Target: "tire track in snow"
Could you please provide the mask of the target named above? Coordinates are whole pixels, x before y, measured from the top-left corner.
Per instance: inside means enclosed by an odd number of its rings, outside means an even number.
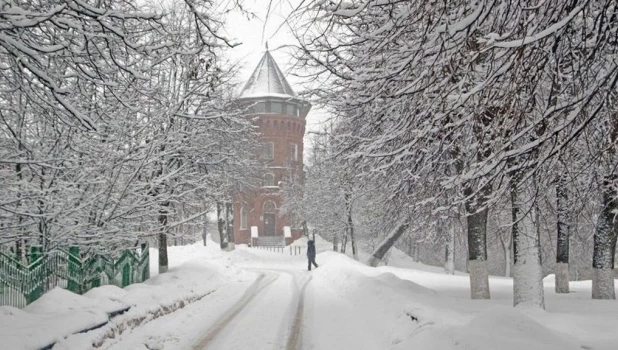
[[[201,339],[201,341],[192,348],[196,350],[206,349],[207,347],[228,324],[252,301],[263,289],[274,282],[280,276],[274,275],[265,280],[265,274],[260,272],[260,275],[245,293],[236,305],[223,315],[217,323],[209,331],[205,337]]]
[[[301,329],[303,318],[304,304],[304,300],[306,288],[313,276],[309,276],[303,285],[298,296],[296,311],[287,344],[286,349],[289,350],[298,350],[302,349],[302,334]]]
[[[272,284],[284,274],[289,275],[295,283],[294,294],[287,310],[289,326],[284,329],[285,336],[274,342],[268,344],[273,348],[291,350],[301,350],[302,332],[305,292],[307,286],[311,280],[311,276],[305,279],[303,285],[299,283],[305,275],[296,273],[287,269],[266,268],[254,269],[248,269],[259,273],[259,276],[243,295],[237,304],[223,315],[200,341],[192,349],[206,349],[212,347],[222,347],[220,336],[228,336],[227,332],[229,327],[238,327],[238,322],[246,321],[247,317],[251,318],[256,306],[267,302],[267,296],[272,299],[272,295],[264,294],[263,290],[267,287],[273,285],[269,290],[273,293],[280,292],[281,284]],[[226,345],[235,348],[243,348],[231,343]],[[267,344],[254,344],[265,346]]]

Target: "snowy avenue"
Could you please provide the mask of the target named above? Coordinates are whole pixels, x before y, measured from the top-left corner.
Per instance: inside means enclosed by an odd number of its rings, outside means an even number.
[[[467,275],[448,275],[439,269],[414,262],[401,251],[393,251],[388,265],[373,269],[341,254],[330,252],[330,244],[316,236],[320,268],[306,272],[305,257],[240,246],[233,252],[222,252],[217,243],[209,240],[206,248],[200,242],[186,246],[170,247],[170,258],[174,263],[166,274],[157,275],[154,250],[152,278],[144,284],[121,288],[110,286],[97,288],[82,296],[56,290],[45,295],[21,313],[13,312],[9,323],[1,323],[0,338],[12,349],[34,349],[55,340],[54,349],[248,349],[456,349],[527,349],[550,350],[590,349],[611,350],[618,344],[618,335],[615,331],[618,307],[615,303],[598,304],[589,299],[590,282],[572,283],[573,294],[547,297],[547,312],[530,309],[511,309],[512,279],[495,277],[489,280],[494,294],[490,302],[469,301]],[[119,304],[132,306],[129,311],[114,317],[102,327],[83,333],[70,334],[79,329],[87,329],[101,322],[95,316],[106,308],[118,308]],[[551,291],[554,283],[550,275],[545,281],[546,290]],[[294,245],[303,246],[307,239],[302,239]],[[51,324],[44,322],[52,317],[57,321]],[[369,255],[361,251],[362,259]],[[5,313],[0,320],[9,319]]]
[[[0,0],[0,350],[618,350],[618,0]]]

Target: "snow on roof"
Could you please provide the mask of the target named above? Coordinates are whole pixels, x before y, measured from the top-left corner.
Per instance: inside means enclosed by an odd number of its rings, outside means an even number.
[[[285,77],[268,51],[267,50],[258,64],[251,76],[242,90],[240,94],[240,98],[273,97],[296,97],[295,93],[285,78]]]

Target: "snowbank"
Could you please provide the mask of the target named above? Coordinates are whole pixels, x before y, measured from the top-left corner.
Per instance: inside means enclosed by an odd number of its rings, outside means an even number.
[[[540,310],[522,310],[511,307],[511,300],[469,300],[469,287],[462,284],[466,276],[453,276],[425,271],[405,270],[401,274],[410,278],[401,278],[395,274],[399,269],[390,267],[370,268],[341,254],[329,252],[318,255],[319,268],[312,273],[310,309],[307,316],[312,333],[303,339],[311,348],[380,349],[493,350],[497,349],[512,350],[518,349],[535,350],[581,349],[582,345],[600,349],[613,349],[606,344],[616,345],[616,339],[588,340],[582,341],[577,335],[587,334],[594,336],[590,329],[582,329],[581,323],[589,323],[586,315],[574,315],[554,314]],[[600,318],[598,322],[611,322],[599,312],[594,312]],[[497,289],[501,289],[504,279],[498,279]],[[438,286],[438,290],[427,288],[427,284]],[[614,319],[618,318],[609,311],[607,315]],[[454,283],[448,286],[447,279]],[[458,296],[451,289],[458,290]],[[442,291],[443,286],[447,289],[446,293]]]
[[[151,274],[152,278],[143,283],[133,284],[122,289],[115,286],[107,285],[93,289],[81,296],[59,288],[54,289],[22,310],[10,307],[0,307],[0,337],[4,349],[37,349],[57,342],[53,349],[85,349],[100,345],[110,338],[114,338],[125,331],[177,310],[208,295],[222,286],[231,283],[251,283],[257,276],[253,273],[242,270],[234,265],[229,254],[220,251],[219,247],[211,241],[209,247],[204,247],[201,242],[190,246],[170,247],[168,251],[171,265],[168,273],[159,275],[156,270],[157,250],[151,249]],[[121,310],[125,310],[130,306],[128,311],[110,320],[109,314],[114,314]],[[86,333],[75,334],[98,326],[102,327]]]
[[[455,350],[467,349],[481,350],[492,350],[496,349],[505,350],[580,350],[581,346],[576,339],[566,334],[554,331],[533,320],[515,308],[496,306],[490,308],[478,315],[467,324],[458,326],[428,328],[420,330],[393,349]]]
[[[321,266],[312,273],[312,280],[309,286],[307,302],[305,307],[307,322],[312,329],[303,338],[303,344],[307,343],[309,348],[322,349],[332,348],[343,349],[387,349],[409,337],[412,332],[423,325],[434,323],[439,318],[449,318],[450,311],[437,308],[426,304],[426,300],[433,300],[437,298],[436,292],[411,281],[401,279],[391,273],[385,273],[375,268],[371,268],[344,255],[332,252],[318,253],[317,260]],[[349,334],[354,336],[343,336]]]
[[[126,310],[127,304],[104,295],[97,295],[96,292],[82,296],[73,293],[57,287],[21,310],[11,307],[0,307],[0,339],[2,339],[2,347],[8,349],[38,349],[52,344],[70,334],[99,326],[107,322],[110,314]]]

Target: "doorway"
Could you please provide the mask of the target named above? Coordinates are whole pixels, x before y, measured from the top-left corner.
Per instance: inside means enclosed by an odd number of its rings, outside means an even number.
[[[264,220],[264,235],[267,236],[275,236],[276,232],[275,225],[275,214],[273,213],[265,213],[263,214]]]

